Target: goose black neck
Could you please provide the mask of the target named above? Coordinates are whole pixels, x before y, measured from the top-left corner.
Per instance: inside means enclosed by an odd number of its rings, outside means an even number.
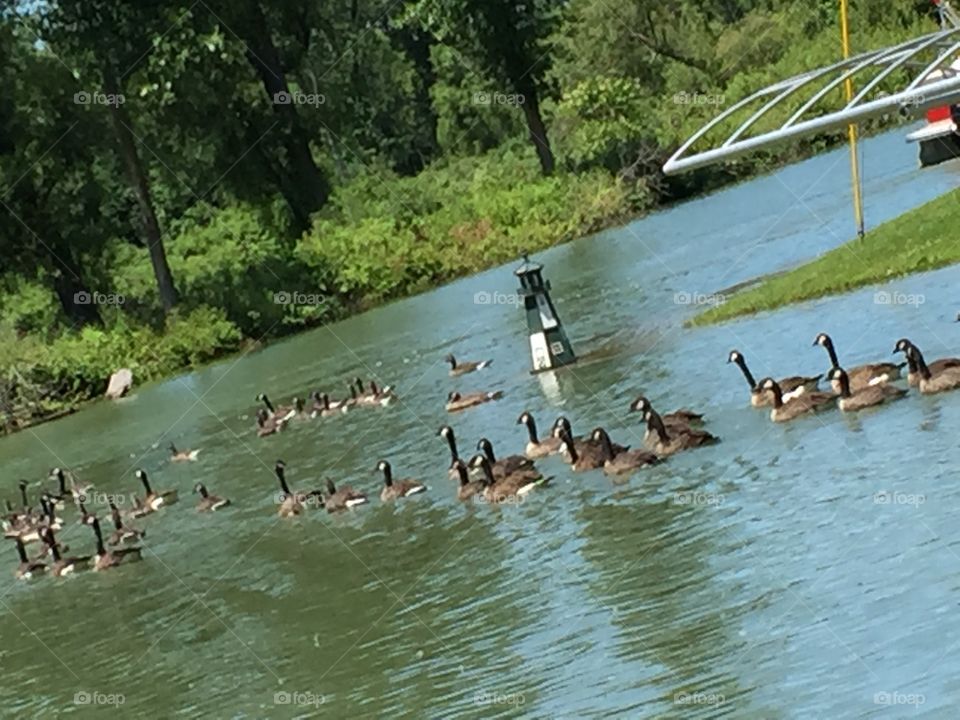
[[[840,386],[840,393],[843,398],[847,398],[851,397],[851,393],[849,383],[849,379],[846,373],[842,372],[839,375],[838,379]]]
[[[451,369],[455,369],[457,366],[457,362],[454,356],[453,355],[449,355],[448,357],[448,361],[451,365]]]
[[[376,396],[380,394],[380,390],[376,383],[372,379],[369,383],[370,390],[370,394]]]
[[[147,494],[148,495],[152,494],[152,490],[147,477],[146,473],[142,473],[140,477],[142,483],[144,487]]]
[[[326,483],[327,490],[330,495],[334,495],[336,492],[336,488],[332,480],[328,479]]]
[[[561,438],[567,447],[567,452],[570,458],[571,464],[575,464],[579,458],[572,436],[565,429],[561,433]]]
[[[324,393],[322,397],[322,402],[324,411],[325,410],[329,410],[330,408],[330,403],[328,394]]]
[[[264,394],[262,397],[262,401],[271,414],[275,412],[274,406],[267,396]]]
[[[356,378],[355,380],[356,386],[359,392],[362,394],[366,391],[365,390],[362,380],[360,378]]]
[[[469,476],[466,467],[459,463],[456,467],[459,477],[459,481],[461,486],[465,486],[469,484]]]
[[[198,491],[200,494],[202,498],[206,498],[210,495],[209,494],[206,488],[203,484],[199,484],[198,487]]]
[[[773,384],[770,390],[773,396],[773,404],[774,408],[780,408],[783,404],[783,398],[782,391],[778,383],[773,383]]]
[[[666,442],[670,439],[668,435],[662,419],[656,411],[651,408],[648,411],[648,428],[656,432],[661,442]]]
[[[16,538],[16,545],[18,554],[22,563],[28,563],[28,559],[26,553],[25,547],[23,543],[20,538]]]
[[[55,539],[51,533],[47,535],[47,540],[50,552],[55,562],[61,562],[61,556]]]
[[[832,367],[836,368],[840,367],[839,364],[837,355],[831,339],[829,337],[825,337],[824,346],[829,356],[831,361]]]
[[[62,471],[57,474],[60,495],[63,496],[67,494],[66,486],[65,481],[65,475]]]
[[[456,461],[459,457],[456,442],[455,436],[451,428],[448,428],[448,432],[445,435],[451,454],[452,461]]]
[[[382,470],[384,478],[384,482],[387,487],[391,486],[393,481],[392,476],[392,469],[389,464],[385,463],[383,466]]]
[[[489,441],[481,443],[482,448],[485,455],[488,460],[491,464],[495,464],[497,460],[494,453],[492,445]]]
[[[21,493],[21,497],[24,509],[26,509],[29,504],[28,500],[27,495],[26,485],[21,485],[20,487]]]
[[[99,521],[95,518],[92,519],[91,525],[96,536],[97,554],[101,555],[105,554],[105,550]]]
[[[738,355],[735,361],[746,379],[751,389],[756,389],[757,385],[754,377],[748,368],[744,358],[742,356]]]
[[[915,346],[911,346],[907,353],[908,359],[912,354],[918,370],[924,379],[929,380],[931,376],[931,372],[926,364],[921,351]]]
[[[480,466],[484,475],[485,485],[492,486],[495,482],[490,464],[484,456]]]
[[[528,432],[530,442],[535,444],[539,444],[536,425],[533,417],[528,415],[526,418],[525,422]]]
[[[291,494],[289,488],[285,479],[285,473],[283,468],[279,467],[274,469],[279,482],[281,487],[284,493],[289,496]]]
[[[122,523],[119,511],[115,505],[111,501],[110,506],[112,519],[116,530],[122,530]]]

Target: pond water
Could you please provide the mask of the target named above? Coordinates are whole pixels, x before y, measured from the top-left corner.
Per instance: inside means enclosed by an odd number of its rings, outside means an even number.
[[[13,501],[18,478],[41,479],[54,465],[66,466],[104,493],[138,492],[134,468],[145,468],[158,488],[179,488],[181,503],[139,522],[148,530],[144,563],[110,572],[15,584],[13,547],[0,589],[0,700],[11,717],[92,716],[121,695],[125,717],[708,718],[951,717],[960,692],[959,540],[954,538],[960,395],[918,397],[852,419],[834,412],[780,427],[749,405],[746,383],[725,357],[736,346],[758,376],[825,372],[827,355],[811,343],[818,331],[831,332],[842,360],[851,364],[888,358],[897,338],[908,335],[930,358],[960,352],[955,268],[884,285],[884,291],[923,296],[922,304],[876,304],[873,288],[713,328],[683,329],[682,324],[712,292],[793,265],[844,242],[852,233],[846,150],[838,150],[727,190],[538,255],[576,351],[594,359],[553,375],[531,376],[523,313],[510,304],[474,304],[475,293],[514,293],[512,264],[171,380],[138,388],[133,396],[0,440],[5,493]],[[583,433],[602,424],[616,440],[639,445],[643,431],[626,406],[640,392],[665,411],[684,405],[703,411],[722,444],[686,453],[616,484],[601,473],[570,474],[555,457],[540,462],[553,484],[513,507],[462,507],[446,474],[448,452],[436,430],[451,421],[465,455],[483,435],[503,453],[521,452],[526,436],[514,421],[530,409],[544,431],[561,412]],[[867,225],[876,225],[957,186],[957,164],[920,171],[900,131],[864,142]],[[293,521],[276,517],[273,462],[283,458],[293,487],[311,487],[328,477],[379,495],[378,459],[389,458],[397,475],[421,478],[430,491],[398,506],[372,503],[340,517],[317,512]],[[292,427],[281,435],[257,439],[251,425],[258,391],[284,401],[319,387],[339,396],[356,374],[396,386],[401,403]],[[443,412],[448,390],[503,390],[503,399],[452,417]],[[196,481],[233,500],[233,508],[207,517],[194,512]],[[452,381],[442,360],[445,353],[494,361],[490,368]],[[92,534],[70,515],[61,537],[78,553],[92,550]],[[196,463],[169,464],[167,442],[203,449]]]

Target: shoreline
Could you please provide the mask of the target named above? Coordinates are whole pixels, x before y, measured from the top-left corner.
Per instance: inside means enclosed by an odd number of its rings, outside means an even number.
[[[736,292],[722,304],[695,315],[683,323],[687,327],[700,327],[719,324],[763,312],[774,311],[789,305],[847,293],[867,286],[883,284],[902,277],[943,268],[960,262],[960,245],[952,235],[960,218],[960,189],[954,189],[867,232],[863,239],[855,238],[801,265],[769,277],[748,281],[748,289]]]

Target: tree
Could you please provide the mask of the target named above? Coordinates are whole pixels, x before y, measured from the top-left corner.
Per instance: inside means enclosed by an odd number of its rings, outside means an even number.
[[[503,99],[520,105],[544,175],[553,174],[555,162],[541,108],[541,99],[552,92],[546,77],[550,66],[550,53],[545,41],[555,24],[561,3],[544,0],[421,0],[412,10],[440,41],[468,57],[479,69],[497,82],[503,83],[513,97]],[[501,94],[491,95],[490,102],[500,102]]]

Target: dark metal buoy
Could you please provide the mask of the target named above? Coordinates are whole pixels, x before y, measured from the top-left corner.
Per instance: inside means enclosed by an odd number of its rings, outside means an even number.
[[[548,370],[576,362],[576,357],[551,300],[549,293],[551,288],[549,281],[544,281],[542,274],[543,265],[530,261],[524,254],[522,265],[514,271],[520,280],[519,295],[523,298],[529,333],[533,372]]]

